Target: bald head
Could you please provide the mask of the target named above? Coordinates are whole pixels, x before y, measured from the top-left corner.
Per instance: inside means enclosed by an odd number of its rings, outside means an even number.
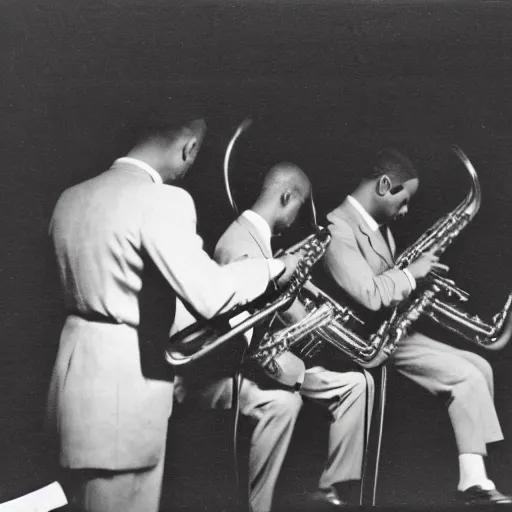
[[[257,200],[252,209],[261,215],[266,220],[274,231],[278,232],[288,227],[295,221],[302,206],[309,198],[311,194],[311,184],[306,174],[297,166],[288,162],[281,162],[272,167],[265,176],[261,192]]]
[[[269,170],[265,177],[262,189],[262,194],[279,194],[288,190],[294,191],[307,199],[311,192],[311,186],[310,181],[305,173],[297,165],[287,162],[283,162],[275,165]]]

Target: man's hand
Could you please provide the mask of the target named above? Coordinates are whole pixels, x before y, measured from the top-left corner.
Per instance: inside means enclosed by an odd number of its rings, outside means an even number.
[[[450,269],[447,266],[438,262],[440,258],[435,254],[436,250],[431,251],[423,254],[419,257],[412,263],[407,268],[412,275],[416,279],[421,279],[434,270],[441,270],[446,271]]]
[[[285,272],[282,274],[278,280],[278,285],[282,286],[288,282],[291,276],[295,270],[299,261],[302,259],[303,255],[302,251],[298,251],[297,253],[291,254],[286,253],[278,258],[279,261],[283,262],[286,268]]]

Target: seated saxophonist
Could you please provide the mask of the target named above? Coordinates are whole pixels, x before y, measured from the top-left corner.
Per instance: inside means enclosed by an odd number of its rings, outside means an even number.
[[[409,158],[391,147],[380,152],[351,195],[327,216],[328,228],[333,238],[324,258],[324,264],[336,288],[341,288],[356,303],[371,311],[382,310],[407,298],[416,287],[416,281],[422,279],[432,270],[443,267],[434,253],[425,253],[403,270],[394,267],[395,245],[388,224],[403,217],[408,211],[410,201],[418,190],[419,182],[417,172]],[[454,432],[459,454],[459,478],[456,497],[466,503],[511,503],[512,499],[499,492],[487,475],[485,465],[486,445],[503,439],[502,433],[493,401],[493,373],[489,363],[477,354],[457,349],[432,339],[415,331],[400,342],[391,362],[399,372],[431,393],[442,398],[445,402]]]
[[[345,502],[337,493],[335,485],[360,479],[363,453],[367,381],[358,370],[341,373],[318,367],[304,372],[304,363],[287,351],[278,358],[284,373],[293,372],[297,386],[274,383],[255,368],[244,367],[240,396],[240,411],[254,424],[249,459],[250,506],[253,512],[268,512],[271,508],[274,489],[302,403],[301,395],[310,398],[326,409],[331,418],[328,459],[320,479],[320,490],[310,495],[317,502],[340,506]],[[243,212],[229,227],[217,243],[213,257],[223,265],[245,257],[254,258],[272,257],[271,238],[291,225],[297,218],[300,208],[310,198],[311,188],[310,181],[302,170],[290,163],[279,163],[266,174],[261,192],[251,209]],[[177,384],[176,398],[198,401],[204,406],[214,408],[230,408],[232,401],[232,384],[230,375],[203,385],[193,384],[184,379]],[[285,255],[284,259],[294,258],[294,255]]]

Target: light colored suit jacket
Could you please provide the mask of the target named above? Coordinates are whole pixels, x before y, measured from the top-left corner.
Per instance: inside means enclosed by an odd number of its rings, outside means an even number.
[[[371,310],[378,310],[382,307],[391,306],[401,301],[411,293],[412,289],[409,279],[403,271],[394,267],[394,253],[396,248],[390,230],[387,228],[388,245],[379,230],[374,232],[368,226],[361,215],[346,199],[340,206],[328,214],[327,218],[332,239],[324,258],[325,267],[339,286],[358,302]]]
[[[253,224],[244,217],[240,216],[231,224],[218,241],[214,253],[214,259],[221,264],[225,265],[243,257],[254,258],[263,257],[269,258],[273,257],[264,240],[262,240],[258,231],[254,228]]]
[[[233,222],[219,240],[216,246],[213,258],[221,264],[227,264],[245,257],[250,258],[257,258],[262,256],[271,257],[270,249],[252,223],[243,216],[239,216],[237,220]],[[286,352],[276,358],[276,362],[281,368],[282,373],[279,379],[285,385],[292,386],[304,380],[305,365],[299,358],[290,352]],[[298,311],[301,318],[306,314],[296,300],[288,310]]]
[[[215,249],[214,260],[222,266],[237,264],[245,258],[249,259],[272,258],[271,252],[266,249],[266,245],[252,225],[244,217],[240,217],[230,225],[217,244]],[[184,304],[178,298],[176,307],[175,320],[170,332],[171,336],[194,323],[198,320]],[[248,314],[242,313],[231,321],[237,323],[244,316],[248,316]],[[180,399],[180,393],[176,394]]]
[[[173,381],[149,379],[142,373],[139,346],[139,296],[145,277],[144,257],[149,257],[178,296],[192,306],[200,316],[209,318],[238,304],[255,298],[267,288],[269,278],[268,265],[264,259],[253,259],[221,267],[203,251],[201,238],[197,235],[195,206],[189,194],[177,187],[153,183],[148,174],[133,165],[118,163],[105,173],[65,191],[57,203],[50,226],[68,315],[62,333],[50,388],[48,407],[49,418],[59,434],[61,463],[64,467],[121,470],[153,466],[163,454],[168,420],[172,406]],[[103,318],[108,322],[96,321]]]

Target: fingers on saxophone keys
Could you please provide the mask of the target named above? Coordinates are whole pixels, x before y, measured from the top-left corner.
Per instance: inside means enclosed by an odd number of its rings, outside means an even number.
[[[449,270],[449,266],[438,262],[433,262],[432,267],[435,269],[440,270],[444,272],[448,272]]]

